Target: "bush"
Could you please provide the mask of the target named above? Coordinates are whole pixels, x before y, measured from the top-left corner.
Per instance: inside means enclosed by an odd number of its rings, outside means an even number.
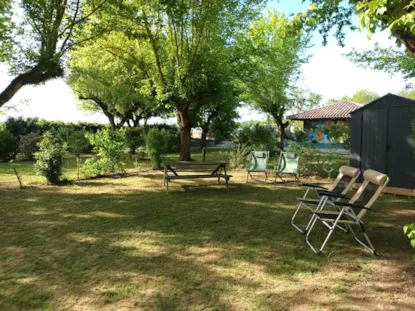
[[[308,135],[305,131],[299,130],[298,129],[295,133],[295,140],[298,142],[305,142],[307,139]]]
[[[328,126],[324,126],[322,129],[323,132],[327,134],[332,143],[341,144],[345,145],[344,146],[346,150],[350,149],[350,129],[348,125],[341,123],[335,123]]]
[[[268,150],[271,154],[275,154],[277,150],[277,134],[276,130],[272,126],[255,124],[257,125],[251,126],[245,126],[240,129],[233,137],[232,141],[234,146],[243,145],[250,150]]]
[[[64,156],[66,152],[66,144],[54,134],[52,132],[48,132],[44,134],[42,139],[39,143],[39,151],[35,155],[36,161],[35,165],[35,169],[38,173],[46,178],[48,182],[54,184],[58,184],[62,173],[62,168],[63,164]]]
[[[410,224],[406,225],[405,225],[403,229],[404,230],[404,234],[410,239],[410,243],[413,248],[415,248],[415,223]]]
[[[104,129],[99,131],[95,134],[88,133],[86,136],[89,141],[94,147],[94,149],[97,153],[98,157],[96,158],[89,159],[85,162],[84,171],[87,176],[95,176],[110,173],[124,173],[125,162],[123,161],[125,157],[124,151],[127,141],[125,131],[121,130]]]
[[[38,143],[40,142],[42,138],[39,134],[35,133],[29,133],[29,134],[22,136],[19,142],[19,152],[22,153],[27,160],[32,160],[34,159],[34,155],[39,149]]]
[[[312,176],[331,177],[335,177],[340,167],[345,164],[338,160],[339,155],[333,152],[321,153],[313,144],[301,143],[289,143],[290,151],[300,153],[300,163],[299,172],[301,176]]]
[[[18,143],[16,138],[12,135],[5,129],[0,129],[0,162],[7,162],[15,158],[16,155],[18,150]]]
[[[237,144],[239,145],[234,145],[232,151],[228,152],[230,168],[235,169],[241,169],[246,167],[247,165],[251,149],[247,146],[242,144]]]
[[[169,140],[169,136],[168,132],[164,129],[160,130],[153,128],[148,131],[148,132],[145,138],[146,148],[147,153],[151,160],[154,169],[157,169],[161,167],[161,163],[163,155],[167,153],[168,149]]]
[[[133,128],[130,128],[126,130],[127,145],[129,149],[129,153],[131,154],[135,154],[137,148],[141,146],[144,146],[145,142],[144,143],[145,132],[145,128],[143,127],[137,127]]]

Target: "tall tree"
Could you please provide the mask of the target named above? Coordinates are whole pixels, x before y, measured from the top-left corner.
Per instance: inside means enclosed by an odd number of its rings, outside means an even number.
[[[63,76],[63,58],[67,51],[89,38],[80,34],[88,28],[87,23],[92,15],[106,4],[107,0],[21,0],[14,2],[15,6],[12,11],[19,15],[16,24],[12,24],[14,18],[4,18],[4,12],[11,12],[3,9],[9,2],[5,0],[0,0],[0,40],[1,44],[0,51],[1,60],[6,60],[9,66],[9,70],[12,75],[16,76],[0,94],[0,107],[7,103],[23,86],[41,84],[51,79]]]
[[[291,103],[290,105],[292,106],[290,110],[294,114],[306,111],[318,107],[321,103],[322,99],[322,95],[311,91],[308,89],[300,88],[296,88],[290,93],[289,98]]]
[[[151,67],[149,74],[158,99],[163,102],[175,112],[181,135],[180,160],[190,160],[190,137],[192,125],[190,115],[193,108],[197,105],[206,89],[208,81],[206,73],[211,61],[225,56],[224,52],[232,42],[232,36],[257,12],[256,7],[262,0],[198,0],[166,1],[160,2],[154,1],[132,0],[123,2],[122,6],[113,6],[113,11],[106,15],[107,20],[116,19],[118,26],[129,38],[134,39],[138,48],[145,50]]]
[[[117,129],[126,124],[131,127],[139,126],[139,122],[162,112],[162,107],[156,99],[145,70],[141,70],[137,64],[140,54],[135,51],[133,59],[125,50],[120,52],[118,47],[124,46],[124,50],[131,44],[130,40],[121,33],[114,33],[99,39],[87,46],[77,49],[71,53],[70,74],[66,81],[70,84],[81,101],[81,109],[88,111],[95,111],[102,112],[107,118],[112,128]],[[123,57],[114,57],[114,53],[121,56]]]
[[[361,104],[366,104],[371,102],[379,98],[380,97],[378,93],[364,89],[362,89],[357,91],[351,96],[344,96],[339,99],[333,98],[332,98],[328,100],[328,104],[336,103],[342,101],[350,101]]]
[[[282,151],[284,147],[283,141],[285,128],[288,126],[288,122],[284,122],[284,115],[292,106],[293,101],[290,101],[289,94],[297,77],[300,72],[300,67],[307,59],[305,52],[308,42],[308,38],[298,24],[296,19],[290,19],[283,14],[275,12],[269,12],[268,16],[262,17],[251,25],[245,35],[241,36],[238,43],[244,53],[244,57],[241,62],[241,74],[244,91],[242,98],[247,103],[252,105],[263,112],[272,116],[278,126],[279,132],[279,146]]]

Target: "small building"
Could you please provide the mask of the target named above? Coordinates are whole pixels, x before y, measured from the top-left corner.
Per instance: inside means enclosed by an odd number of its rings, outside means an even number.
[[[391,94],[388,94],[351,113],[351,149],[350,160],[351,166],[360,168],[362,172],[367,169],[373,169],[385,173],[391,178],[388,186],[400,188],[411,189],[404,194],[415,193],[415,140],[412,135],[412,129],[411,125],[415,120],[415,101],[410,99]]]
[[[345,124],[349,124],[352,112],[357,110],[357,109],[361,108],[361,105],[350,101],[343,101],[331,104],[304,112],[293,115],[287,117],[287,119],[292,120],[304,121],[304,131],[309,132],[310,136],[308,140],[317,142],[318,143],[330,143],[330,142],[326,134],[322,132],[321,127],[324,126],[328,126],[334,123],[340,122]]]

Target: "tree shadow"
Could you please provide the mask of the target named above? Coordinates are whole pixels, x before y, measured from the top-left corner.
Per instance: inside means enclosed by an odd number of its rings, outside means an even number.
[[[363,273],[367,263],[376,264],[379,260],[396,267],[394,273],[399,273],[410,264],[411,252],[405,237],[398,230],[407,220],[407,214],[396,212],[400,210],[411,211],[411,201],[384,196],[376,213],[368,214],[368,229],[373,241],[384,254],[381,258],[376,258],[356,246],[352,237],[339,233],[334,235],[325,256],[317,256],[304,244],[303,237],[289,225],[296,199],[303,194],[303,188],[279,187],[235,183],[230,193],[211,187],[200,187],[191,191],[173,191],[168,194],[161,189],[130,189],[116,192],[108,181],[94,181],[87,185],[88,192],[80,187],[29,189],[2,193],[0,245],[3,250],[0,259],[5,277],[1,282],[0,305],[9,310],[51,308],[55,309],[110,308],[157,310],[194,309],[237,310],[272,310],[305,306],[311,303],[319,308],[330,308],[323,298],[315,299],[315,290],[322,287],[312,281],[319,280],[334,288],[339,281],[331,273],[345,271],[354,277]],[[370,298],[360,297],[348,289],[346,293],[339,288],[340,295],[329,293],[338,300],[340,309],[353,306],[349,301],[362,299],[362,306],[370,306]],[[405,282],[406,278],[398,278],[393,286],[385,288],[386,293],[394,293]],[[300,214],[299,222],[306,223],[309,214]],[[324,226],[315,232],[323,236]],[[390,306],[395,302],[383,301]],[[137,180],[130,179],[131,186]]]

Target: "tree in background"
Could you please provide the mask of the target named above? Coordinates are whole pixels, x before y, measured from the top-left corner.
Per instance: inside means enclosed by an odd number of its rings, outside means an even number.
[[[315,93],[308,89],[300,88],[296,88],[291,92],[289,96],[291,104],[290,103],[292,113],[295,114],[313,109],[318,107],[321,103],[322,99],[322,95]]]
[[[284,114],[291,108],[293,103],[289,98],[289,92],[300,72],[300,67],[307,59],[305,52],[309,40],[302,29],[298,24],[296,19],[290,19],[283,14],[275,12],[269,12],[268,16],[262,17],[251,25],[245,34],[238,38],[238,43],[242,50],[243,57],[240,66],[241,85],[244,91],[241,97],[243,101],[272,116],[278,126],[279,132],[279,149],[284,150],[284,132],[289,123],[284,121]]]
[[[64,57],[67,51],[89,39],[84,31],[92,27],[89,23],[92,15],[106,4],[107,0],[58,0],[54,1],[22,0],[14,3],[15,7],[10,9],[10,1],[0,0],[0,61],[7,61],[10,73],[15,77],[0,94],[0,107],[4,106],[24,85],[36,85],[64,75]],[[19,15],[15,24],[9,16],[10,12]]]
[[[156,95],[157,99],[164,103],[176,115],[181,134],[180,160],[190,160],[190,137],[192,125],[190,113],[201,99],[201,95],[206,91],[208,81],[207,73],[210,66],[219,60],[226,63],[226,51],[233,42],[232,38],[257,12],[257,6],[262,0],[217,0],[197,1],[193,0],[156,2],[149,1],[133,0],[112,6],[110,10],[100,16],[102,23],[116,23],[119,30],[123,32],[134,43],[134,51],[142,53],[144,62],[136,62],[137,66],[141,66],[149,75],[149,87]],[[120,57],[127,55],[134,57],[135,53],[130,53],[122,46],[116,54]]]
[[[77,177],[79,180],[80,176],[80,160],[81,154],[85,152],[88,148],[89,146],[89,142],[87,138],[86,137],[86,132],[84,131],[70,131],[67,136],[65,141],[67,142],[68,152],[76,156],[77,162]]]
[[[349,101],[361,104],[366,104],[371,102],[381,97],[377,93],[365,89],[361,89],[356,92],[351,96],[344,96],[339,99],[333,98],[330,99],[326,102],[329,104],[337,103],[343,101]]]
[[[406,89],[399,91],[397,94],[397,95],[411,99],[415,100],[415,90],[411,89]],[[415,128],[414,129],[415,131]]]
[[[126,124],[131,127],[137,127],[142,120],[163,112],[151,89],[146,70],[140,70],[135,62],[139,62],[140,53],[134,51],[135,47],[131,46],[132,42],[121,33],[113,33],[71,53],[70,74],[67,79],[68,84],[72,87],[81,101],[81,109],[94,112],[102,112],[107,118],[112,128],[117,129],[122,127]],[[113,57],[123,49],[130,47],[129,53],[136,55],[132,58],[128,53],[123,52],[124,57]]]

